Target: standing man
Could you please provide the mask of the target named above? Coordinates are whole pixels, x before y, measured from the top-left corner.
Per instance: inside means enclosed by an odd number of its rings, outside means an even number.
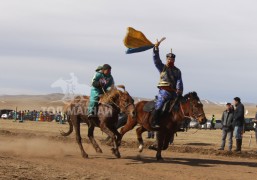
[[[183,84],[181,72],[174,64],[175,62],[176,55],[171,52],[166,55],[166,64],[163,64],[160,58],[159,53],[159,46],[160,42],[157,41],[156,45],[153,49],[153,59],[154,63],[160,74],[160,80],[158,85],[159,91],[157,98],[156,105],[155,103],[155,108],[152,114],[152,127],[155,128],[159,127],[160,123],[159,118],[162,108],[165,102],[171,100],[175,100],[177,96],[179,96],[183,94]]]
[[[147,139],[151,139],[150,138],[154,139],[155,132],[153,131],[148,131],[148,134]]]
[[[256,142],[257,144],[257,111],[256,112],[255,119],[251,120],[255,123],[255,127],[254,125],[255,128],[255,132]],[[256,104],[256,108],[257,110],[257,105]]]
[[[112,76],[111,73],[111,66],[107,64],[104,64],[101,68],[100,66],[96,69],[96,73],[94,76],[92,80],[92,86],[91,90],[90,99],[88,110],[88,117],[91,117],[96,116],[97,112],[97,108],[99,99],[99,96],[104,93],[108,90],[114,85],[114,81]]]
[[[17,110],[15,111],[13,111],[13,120],[14,118],[13,122],[16,122],[17,118]]]
[[[24,111],[22,111],[24,110],[20,111],[20,118],[19,122],[22,123],[24,119]]]
[[[233,120],[233,113],[234,113],[232,108],[231,103],[227,103],[226,106],[226,110],[223,112],[221,120],[222,128],[222,139],[221,148],[220,146],[219,150],[224,150],[226,139],[227,135],[229,141],[228,150],[230,151],[232,150],[232,146],[233,140],[232,141],[233,135],[233,125],[232,127]]]
[[[242,140],[243,129],[244,121],[244,106],[241,102],[241,99],[239,97],[235,97],[234,100],[235,109],[234,114],[233,122],[234,126],[234,133],[236,140],[236,152],[241,152]]]

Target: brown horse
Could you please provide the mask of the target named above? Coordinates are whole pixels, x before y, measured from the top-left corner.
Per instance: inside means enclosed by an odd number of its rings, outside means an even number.
[[[157,150],[156,156],[157,160],[162,160],[161,151],[166,150],[168,147],[170,139],[175,136],[174,134],[178,129],[185,118],[191,117],[198,120],[199,123],[202,124],[206,123],[207,120],[203,109],[203,105],[198,97],[196,92],[190,92],[184,96],[185,101],[179,103],[179,110],[174,111],[173,108],[174,101],[170,101],[170,107],[168,111],[164,112],[161,116],[161,120],[160,129],[158,129],[157,138],[157,145],[153,149]],[[138,123],[141,126],[136,129],[137,137],[139,144],[139,151],[142,152],[143,148],[143,144],[142,133],[146,131],[153,131],[157,129],[151,129],[151,112],[145,112],[143,109],[145,105],[148,101],[141,101],[136,104],[136,117],[134,118],[129,116],[126,125],[122,128],[120,132],[122,136],[128,131],[134,128]]]
[[[127,91],[125,91],[125,87],[122,85],[116,87],[124,89],[122,91],[116,88],[114,88],[108,92],[103,95],[100,99],[98,107],[98,111],[97,116],[92,118],[88,118],[87,113],[87,107],[90,98],[86,96],[82,97],[76,97],[70,104],[65,107],[65,112],[68,116],[69,130],[68,132],[61,132],[61,135],[66,136],[71,135],[74,126],[76,133],[76,140],[79,146],[83,158],[88,158],[88,154],[85,152],[81,142],[80,127],[80,123],[83,122],[87,123],[88,127],[88,136],[93,146],[98,153],[102,153],[101,149],[97,143],[94,138],[94,127],[100,127],[102,131],[112,138],[113,144],[112,153],[118,158],[120,158],[120,154],[118,148],[118,144],[120,143],[121,137],[120,133],[117,130],[115,126],[118,120],[118,114],[121,112],[125,113],[133,118],[135,115],[135,110],[134,101]]]

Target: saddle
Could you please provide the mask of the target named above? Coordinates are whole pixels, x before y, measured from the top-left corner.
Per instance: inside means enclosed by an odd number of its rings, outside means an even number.
[[[177,99],[173,100],[169,100],[165,102],[162,108],[162,113],[165,112],[167,112],[170,108],[171,104],[172,105],[174,104],[169,102],[173,101],[172,102],[176,101],[172,109],[175,111],[179,111],[179,102],[183,102],[182,103],[185,101],[184,97],[178,97]],[[152,100],[148,102],[144,105],[143,110],[146,112],[151,112],[153,111],[155,107],[156,99]]]
[[[144,105],[143,110],[146,112],[152,112],[155,108],[156,99],[154,100],[152,100],[148,102]],[[168,111],[170,107],[171,104],[170,101],[166,101],[163,106],[162,109],[162,113]]]
[[[148,102],[144,105],[143,110],[143,111],[148,112],[149,112],[153,111],[155,107],[155,102],[157,101],[154,100],[152,100]]]

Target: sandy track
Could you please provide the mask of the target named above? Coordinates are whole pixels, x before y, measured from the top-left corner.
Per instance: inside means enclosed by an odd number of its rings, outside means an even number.
[[[85,149],[90,156],[89,160],[81,158],[79,150],[74,138],[74,134],[66,138],[59,136],[58,129],[60,129],[60,125],[48,123],[49,124],[37,124],[30,122],[21,124],[4,121],[0,121],[0,179],[172,179],[251,179],[256,176],[257,159],[255,155],[250,151],[246,154],[241,155],[221,153],[214,150],[215,144],[210,147],[204,147],[208,143],[203,140],[201,147],[192,141],[192,145],[182,146],[182,141],[186,145],[184,138],[176,140],[177,144],[168,150],[163,152],[164,162],[156,162],[155,158],[155,152],[145,149],[143,153],[138,153],[134,139],[130,139],[130,135],[120,150],[122,156],[121,159],[117,159],[111,154],[110,147],[101,144],[104,154],[97,154],[92,147],[86,143],[83,143]],[[97,133],[97,139],[99,140],[106,136]],[[199,132],[198,136],[202,133],[208,133],[210,132]],[[66,125],[63,129],[67,129]]]

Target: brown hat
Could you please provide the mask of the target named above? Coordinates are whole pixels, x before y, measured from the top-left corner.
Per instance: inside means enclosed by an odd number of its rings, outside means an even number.
[[[104,64],[102,67],[103,70],[110,69],[111,69],[111,66],[108,64]]]

